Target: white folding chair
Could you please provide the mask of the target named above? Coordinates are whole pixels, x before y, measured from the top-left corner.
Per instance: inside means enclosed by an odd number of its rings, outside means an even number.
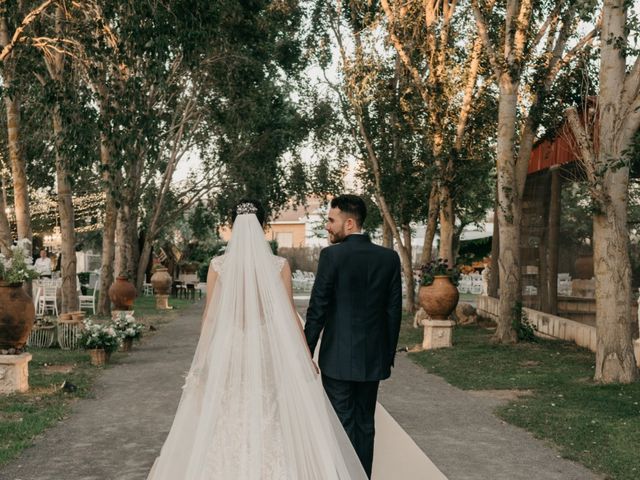
[[[94,288],[92,295],[79,295],[79,306],[80,310],[87,309],[91,309],[94,316],[96,313],[96,300],[98,288]]]
[[[41,291],[41,287],[34,282],[33,287],[34,294],[33,297],[34,306],[36,311],[36,317],[42,317],[43,313],[41,309],[40,300]]]
[[[48,283],[44,283],[41,289],[39,300],[39,311],[43,314],[50,311],[51,312],[58,316],[57,295],[57,287]]]
[[[460,277],[457,288],[460,293],[469,293],[471,288],[472,283],[470,275],[464,274]]]

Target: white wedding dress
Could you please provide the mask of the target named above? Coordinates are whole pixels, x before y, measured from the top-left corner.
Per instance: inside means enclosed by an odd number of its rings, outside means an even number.
[[[367,478],[350,443],[324,392],[319,375],[315,372],[290,299],[280,276],[283,260],[273,255],[264,239],[264,234],[255,214],[237,215],[226,254],[211,261],[218,275],[213,295],[207,308],[199,341],[170,433],[149,475],[148,480],[360,480]]]

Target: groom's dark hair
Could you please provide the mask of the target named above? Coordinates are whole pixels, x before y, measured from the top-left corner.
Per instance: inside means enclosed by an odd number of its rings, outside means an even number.
[[[260,224],[264,225],[266,218],[266,213],[264,208],[260,202],[254,199],[246,199],[246,198],[238,201],[232,210],[231,215],[231,223],[233,224],[238,214],[237,211],[239,205],[249,203],[256,207],[256,212],[255,214]]]
[[[362,227],[367,215],[367,210],[366,205],[362,198],[356,195],[348,194],[342,194],[332,199],[330,204],[331,208],[336,208],[355,219],[356,225],[360,228]]]

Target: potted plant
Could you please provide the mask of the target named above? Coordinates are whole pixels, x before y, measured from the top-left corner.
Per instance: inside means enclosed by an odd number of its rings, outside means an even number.
[[[136,321],[133,315],[127,312],[120,312],[118,316],[113,321],[113,327],[120,335],[122,342],[121,351],[126,352],[131,351],[133,342],[133,340],[138,340],[142,337],[142,333],[144,329],[144,325]]]
[[[23,348],[29,337],[35,317],[35,309],[32,299],[22,287],[23,283],[39,276],[30,264],[29,254],[30,250],[30,243],[26,240],[11,248],[11,253],[6,256],[0,253],[0,349],[19,351]]]
[[[91,357],[91,364],[97,366],[102,366],[108,361],[112,353],[118,349],[121,343],[121,336],[112,325],[106,325],[94,323],[87,319],[84,323],[84,329],[80,336],[79,344],[88,351]]]
[[[421,286],[419,290],[419,303],[432,320],[446,320],[455,309],[459,299],[459,293],[456,287],[457,281],[459,277],[459,271],[457,267],[450,267],[446,259],[439,259],[428,263],[421,268]]]

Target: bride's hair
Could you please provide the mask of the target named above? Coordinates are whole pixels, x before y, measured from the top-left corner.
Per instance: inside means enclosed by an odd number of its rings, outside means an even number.
[[[260,202],[256,200],[252,199],[241,199],[233,208],[231,214],[231,223],[233,224],[238,214],[238,206],[245,204],[250,204],[254,206],[256,210],[255,214],[260,224],[264,225],[266,217],[264,208]]]

